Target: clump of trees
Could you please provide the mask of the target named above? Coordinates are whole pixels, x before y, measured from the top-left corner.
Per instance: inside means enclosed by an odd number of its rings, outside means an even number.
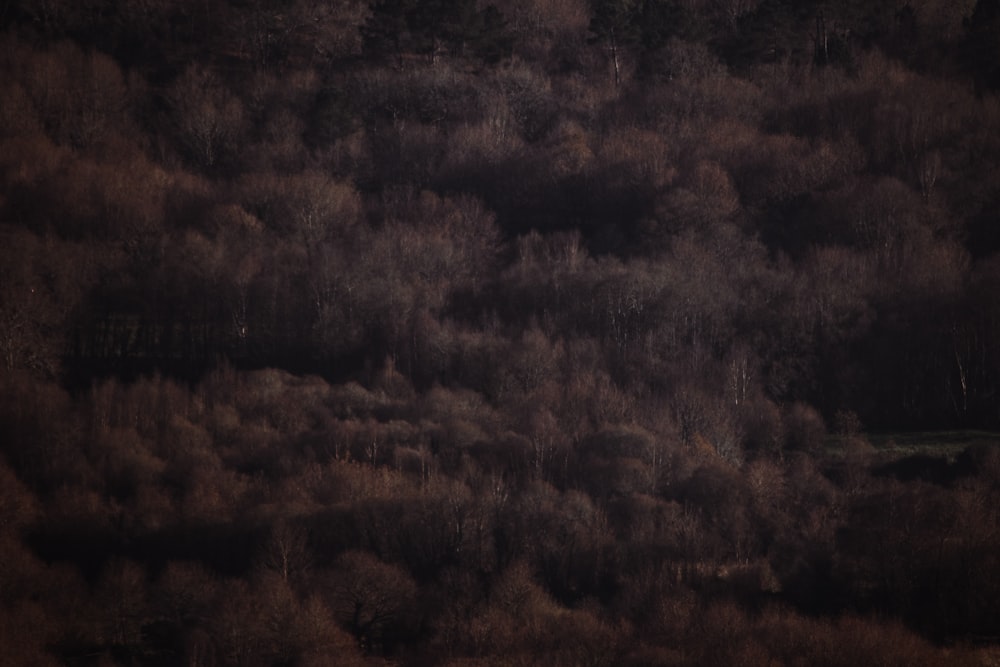
[[[12,2],[0,8],[0,528],[0,653],[15,664],[495,664],[973,664],[989,660],[1000,632],[998,479],[1000,291],[1000,122],[995,3],[557,0],[318,2]],[[873,446],[865,433],[947,429],[986,433],[955,457],[898,456]]]

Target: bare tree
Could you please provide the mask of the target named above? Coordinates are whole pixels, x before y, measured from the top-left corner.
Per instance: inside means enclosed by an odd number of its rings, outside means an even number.
[[[239,99],[229,92],[223,82],[209,70],[197,65],[190,65],[167,92],[167,100],[170,106],[178,140],[184,152],[198,165],[211,170],[231,156],[235,151],[245,123],[243,106]]]
[[[350,551],[338,558],[326,592],[330,606],[337,620],[352,633],[366,652],[377,651],[384,647],[384,642],[392,639],[391,635],[406,624],[411,605],[415,602],[417,591],[416,585],[407,573],[397,566],[383,562],[368,552]]]
[[[291,523],[287,520],[280,520],[271,527],[270,533],[263,547],[260,559],[264,567],[277,573],[284,581],[291,583],[300,581],[307,576],[312,566],[313,560],[308,545],[308,533],[305,528]]]

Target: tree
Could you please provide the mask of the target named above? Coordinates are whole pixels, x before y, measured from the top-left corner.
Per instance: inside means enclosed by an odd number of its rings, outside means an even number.
[[[370,56],[390,56],[395,58],[397,67],[402,68],[404,53],[409,49],[407,12],[412,10],[413,0],[380,0],[371,6],[371,15],[361,28],[363,52]]]
[[[970,16],[966,19],[965,55],[968,68],[972,71],[977,92],[991,91],[1000,88],[1000,39],[997,32],[1000,27],[1000,3],[996,0],[978,0]]]
[[[357,640],[365,652],[390,652],[396,642],[403,638],[413,605],[416,601],[417,587],[408,574],[397,566],[383,562],[368,552],[350,551],[341,555],[336,562],[324,592],[334,616]]]
[[[61,42],[49,50],[40,52],[23,52],[17,64],[17,74],[33,102],[38,115],[50,137],[59,144],[88,150],[121,146],[123,138],[132,138],[130,113],[139,86],[130,86],[118,64],[107,55],[97,52],[84,52],[71,42]]]
[[[101,611],[102,634],[107,646],[119,648],[133,654],[141,652],[143,641],[142,628],[148,621],[151,614],[145,573],[140,565],[128,561],[114,560],[107,565],[97,585],[95,600]]]
[[[434,0],[418,2],[414,0],[380,0],[371,7],[371,15],[362,29],[364,51],[376,57],[394,56],[398,68],[403,68],[405,54],[427,55],[433,64],[442,52],[462,57],[469,51],[487,62],[496,62],[510,51],[509,39],[505,36],[505,21],[499,9],[491,4],[481,8],[475,0]]]
[[[268,173],[249,175],[242,180],[240,190],[247,209],[274,231],[293,240],[308,254],[333,241],[342,242],[350,238],[352,230],[360,220],[362,210],[360,197],[352,185],[334,178],[318,170],[305,170],[287,175]]]
[[[416,39],[417,50],[429,54],[432,64],[440,51],[446,51],[460,55],[468,40],[475,36],[478,28],[476,24],[479,17],[475,0],[424,0],[408,17],[409,26]]]
[[[483,9],[478,17],[479,29],[478,34],[473,37],[471,47],[475,54],[487,64],[495,64],[510,56],[513,48],[513,39],[508,30],[508,23],[506,18],[503,14],[493,3]]]
[[[271,70],[295,64],[312,63],[318,59],[347,55],[354,51],[351,42],[356,41],[356,35],[350,35],[361,21],[362,3],[352,0],[339,0],[330,3],[313,0],[245,0],[232,7],[225,26],[232,48],[260,70]]]
[[[622,50],[638,42],[641,36],[640,17],[641,7],[638,0],[595,0],[592,6],[592,16],[589,28],[595,40],[605,44],[613,67],[613,79],[616,87],[622,83]]]
[[[169,105],[179,147],[195,165],[210,171],[218,167],[234,157],[245,127],[244,109],[240,101],[213,72],[200,65],[190,65],[171,86],[167,93],[167,101]]]
[[[797,7],[789,0],[762,0],[754,11],[744,14],[739,24],[739,29],[729,49],[731,64],[750,64],[756,62],[774,63],[790,59],[801,62],[808,48],[812,28],[804,20],[804,12],[808,10],[803,7]]]
[[[84,298],[84,291],[89,287],[94,267],[86,262],[87,251],[80,245],[62,242],[51,236],[41,238],[22,229],[0,226],[0,364],[6,373],[25,369],[41,377],[56,373],[61,363],[61,358],[68,350],[72,320]]]
[[[739,30],[741,21],[748,14],[756,9],[762,0],[713,0],[710,4],[710,8],[717,21],[723,25],[730,34],[734,34]]]
[[[297,68],[305,64],[327,65],[331,62],[356,55],[360,50],[359,29],[367,15],[366,3],[361,0],[338,0],[331,2],[316,0],[246,0],[239,3],[227,24],[231,41],[243,56],[260,70],[272,70]]]
[[[263,567],[275,572],[289,585],[303,582],[309,575],[313,560],[308,545],[308,533],[303,527],[292,523],[285,518],[272,525],[260,556],[260,562]]]

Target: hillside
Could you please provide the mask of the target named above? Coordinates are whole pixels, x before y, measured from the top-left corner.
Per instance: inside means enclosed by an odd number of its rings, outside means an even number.
[[[496,0],[208,0],[10,0],[0,4],[0,651],[9,664],[122,665],[719,665],[991,664],[1000,648],[1000,201],[1000,3],[990,0]]]

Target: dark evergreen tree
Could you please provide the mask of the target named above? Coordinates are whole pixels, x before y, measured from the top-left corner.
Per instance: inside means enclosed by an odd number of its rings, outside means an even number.
[[[971,16],[966,20],[965,57],[966,66],[974,79],[977,92],[981,94],[990,91],[1000,90],[1000,0],[978,0]]]
[[[513,38],[508,29],[508,23],[502,12],[494,5],[490,4],[479,15],[480,29],[473,42],[472,48],[477,57],[489,64],[494,64],[510,56],[513,46]]]
[[[371,5],[371,16],[361,29],[363,50],[364,54],[371,58],[393,58],[400,68],[403,63],[403,54],[411,50],[408,16],[419,3],[412,0],[381,0]]]

